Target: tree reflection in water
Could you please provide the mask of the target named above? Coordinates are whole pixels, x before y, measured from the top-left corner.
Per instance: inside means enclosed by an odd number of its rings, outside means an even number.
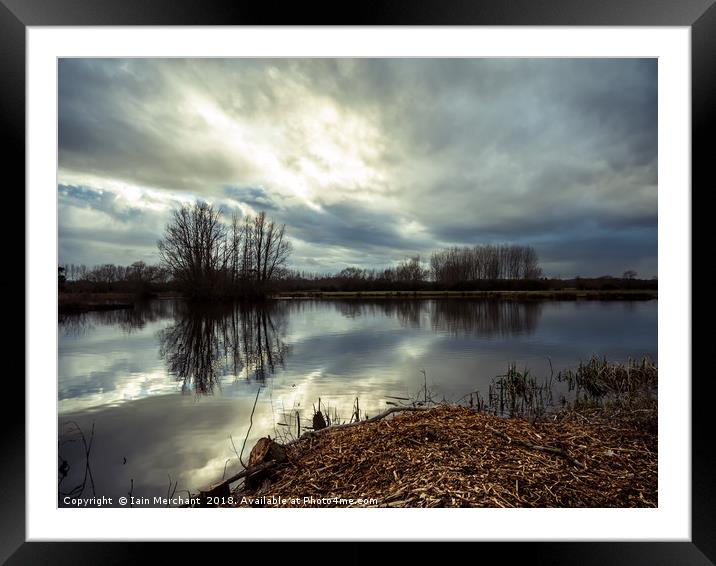
[[[321,301],[270,301],[262,303],[239,303],[232,305],[192,305],[183,301],[150,301],[131,309],[59,316],[59,323],[65,335],[81,335],[99,326],[117,326],[129,335],[156,321],[172,321],[165,329],[158,332],[160,353],[171,373],[181,382],[184,390],[194,389],[197,394],[210,394],[223,378],[230,376],[264,380],[284,364],[288,351],[285,341],[288,317],[292,316],[300,319],[304,312],[325,308]],[[436,300],[384,299],[378,300],[353,299],[331,301],[334,308],[348,319],[395,318],[403,328],[446,333],[452,336],[501,337],[532,333],[536,330],[543,306],[542,302],[454,299]]]
[[[476,301],[434,301],[430,312],[433,330],[446,332],[453,336],[463,336],[470,335],[490,338],[512,336],[520,334],[530,334],[534,333],[541,314],[543,303],[536,301],[526,301],[494,300]]]
[[[402,327],[418,329],[428,325],[434,332],[445,332],[453,336],[500,337],[533,333],[537,326],[543,306],[542,302],[536,301],[441,299],[433,300],[382,299],[373,301],[345,300],[335,301],[335,308],[346,318],[357,318],[363,316],[374,316],[378,314],[397,319]]]
[[[275,372],[278,367],[283,367],[289,348],[285,341],[287,317],[286,305],[278,302],[256,303],[244,303],[227,306],[206,306],[184,305],[176,312],[175,323],[159,332],[160,354],[167,364],[169,372],[182,382],[182,390],[186,391],[193,387],[197,394],[211,394],[225,376],[242,376],[262,381]]]
[[[58,326],[66,336],[80,336],[88,333],[99,326],[117,326],[124,332],[129,334],[142,329],[148,324],[173,316],[178,300],[153,300],[139,303],[132,308],[101,311],[92,311],[81,313],[58,314]]]

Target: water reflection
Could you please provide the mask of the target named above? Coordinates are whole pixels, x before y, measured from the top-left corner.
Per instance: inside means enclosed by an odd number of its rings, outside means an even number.
[[[488,301],[436,301],[433,305],[431,316],[432,325],[434,330],[446,331],[453,336],[468,335],[486,337],[502,337],[534,333],[541,314],[543,303],[538,302]]]
[[[238,304],[230,306],[195,306],[183,305],[176,314],[175,322],[158,333],[160,357],[166,362],[168,371],[182,383],[182,391],[193,389],[198,394],[211,394],[221,382],[221,378],[230,375],[263,380],[275,373],[277,367],[283,367],[290,347],[285,343],[287,315],[287,305],[280,302],[257,304]]]
[[[97,423],[90,461],[97,495],[126,496],[130,489],[138,496],[166,495],[170,482],[179,482],[177,492],[198,490],[240,467],[228,435],[241,440],[250,432],[247,447],[266,434],[278,439],[286,424],[302,418],[302,426],[310,425],[313,406],[319,402],[348,421],[358,397],[361,412],[376,415],[397,397],[409,398],[422,393],[425,381],[434,399],[458,400],[478,390],[486,400],[493,378],[504,375],[510,364],[541,379],[549,376],[552,364],[557,372],[596,354],[615,361],[647,355],[657,360],[657,302],[499,302],[439,299],[435,300],[296,300],[247,305],[190,307],[181,301],[154,301],[134,309],[70,315],[60,318],[58,358],[58,416],[60,456],[69,463],[59,491],[70,492],[84,482],[85,450],[69,422],[74,420],[90,439],[93,423]],[[259,385],[262,390],[252,419],[253,405]],[[90,494],[92,486],[88,479],[84,494]]]
[[[373,349],[373,355],[400,336],[380,336],[356,325],[357,321],[395,320],[404,329],[458,337],[467,336],[482,338],[508,337],[535,333],[544,304],[535,302],[452,300],[401,300],[273,301],[261,303],[240,303],[232,305],[191,305],[181,301],[163,300],[141,304],[132,309],[83,313],[59,316],[59,324],[64,336],[79,338],[91,333],[98,327],[116,327],[125,335],[139,334],[152,323],[161,322],[157,332],[159,357],[163,362],[167,372],[180,383],[182,392],[193,391],[198,395],[213,394],[227,376],[264,380],[284,366],[290,349],[286,339],[289,320],[298,321],[309,315],[334,310],[340,314],[346,324],[329,332],[325,329],[312,328],[312,333],[324,331],[336,335],[344,335],[346,339],[335,343],[342,351],[346,348],[357,354],[361,352],[361,344]],[[323,353],[347,363],[346,351],[334,352],[326,344]],[[402,338],[414,340],[413,334],[403,334]]]
[[[167,304],[158,300],[149,308],[95,313],[61,321],[70,332],[98,323],[117,326],[128,333],[162,317],[173,316],[173,323],[158,332],[159,354],[169,373],[179,381],[184,392],[191,390],[200,395],[212,394],[226,376],[263,380],[284,366],[290,349],[286,341],[288,319],[305,310],[324,309],[326,304],[300,301],[276,301],[261,303],[239,303],[232,305],[190,305],[182,302]],[[330,303],[342,316],[349,319],[374,319],[378,317],[397,320],[402,328],[427,329],[455,336],[497,337],[533,333],[541,312],[541,304],[528,302],[462,301],[439,300],[431,301],[397,300],[363,301],[347,300]]]
[[[135,308],[125,308],[121,309],[80,313],[58,314],[58,325],[65,336],[80,336],[92,331],[96,326],[115,326],[128,334],[135,332],[144,328],[149,324],[173,316],[179,302],[175,300],[155,300],[136,304]]]
[[[416,329],[424,328],[427,324],[434,331],[447,333],[452,336],[501,337],[533,333],[537,326],[544,303],[532,301],[528,302],[484,300],[458,300],[432,300],[428,301],[408,300],[382,300],[369,302],[355,300],[335,301],[335,307],[343,316],[350,318],[383,316],[397,319],[402,327]]]

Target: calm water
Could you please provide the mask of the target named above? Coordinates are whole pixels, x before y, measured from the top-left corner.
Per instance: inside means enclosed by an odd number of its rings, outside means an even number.
[[[85,476],[84,448],[74,425],[80,426],[88,440],[95,425],[89,462],[95,495],[144,497],[165,496],[170,488],[183,497],[241,469],[230,440],[240,452],[257,392],[261,388],[243,460],[257,439],[267,434],[279,438],[295,433],[295,420],[308,427],[318,399],[338,419],[349,420],[357,396],[362,416],[378,414],[398,397],[415,398],[423,395],[424,373],[433,399],[455,400],[476,389],[486,393],[490,379],[505,372],[510,361],[541,376],[549,376],[549,359],[556,371],[573,366],[594,354],[616,360],[647,355],[657,360],[657,302],[578,301],[512,302],[456,300],[390,301],[278,301],[261,306],[195,309],[179,301],[154,301],[140,308],[60,317],[59,332],[59,454],[71,467],[59,487],[66,493],[82,483]],[[94,495],[88,478],[83,496]]]

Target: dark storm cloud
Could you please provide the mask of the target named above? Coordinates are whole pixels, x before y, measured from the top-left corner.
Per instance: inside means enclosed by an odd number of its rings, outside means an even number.
[[[205,183],[219,180],[234,171],[230,159],[213,148],[188,143],[195,129],[203,126],[202,121],[185,120],[174,98],[175,93],[161,67],[145,60],[133,60],[118,62],[112,60],[66,59],[60,61],[58,138],[61,168],[91,173],[158,188],[200,190]]]
[[[143,212],[142,209],[123,206],[117,204],[117,195],[110,191],[94,189],[90,187],[66,185],[59,185],[58,189],[60,206],[66,204],[72,206],[89,209],[102,212],[121,222],[134,222],[138,224],[142,221]]]
[[[657,166],[657,63],[655,59],[184,59],[127,60],[75,59],[60,61],[59,110],[60,197],[68,207],[106,215],[147,235],[143,238],[117,228],[98,240],[150,254],[149,234],[157,234],[170,209],[183,198],[199,197],[250,213],[263,210],[287,225],[288,235],[297,242],[294,262],[301,268],[339,269],[349,264],[384,266],[412,253],[427,254],[434,247],[494,242],[534,244],[547,269],[594,275],[622,272],[628,262],[651,274],[656,274]],[[117,186],[152,191],[157,205],[145,217],[142,199],[132,205]],[[614,258],[589,259],[608,238]],[[80,246],[61,245],[60,250],[81,256]],[[61,223],[67,236],[79,215]]]
[[[156,243],[162,232],[166,217],[164,213],[143,207],[130,205],[117,193],[107,190],[100,190],[82,186],[58,185],[58,225],[59,255],[61,263],[82,263],[90,266],[105,263],[114,263],[127,265],[139,260],[156,263]]]
[[[580,275],[585,276],[619,275],[628,270],[636,270],[639,276],[648,278],[656,274],[656,259],[658,251],[658,236],[656,227],[632,227],[615,230],[596,230],[591,232],[586,230],[576,230],[542,241],[539,246],[546,261],[546,266],[557,275],[569,277]]]
[[[280,219],[290,225],[293,233],[303,241],[314,244],[363,249],[372,248],[384,248],[388,250],[413,249],[427,242],[405,237],[395,224],[395,217],[389,213],[368,211],[354,203],[343,203],[325,206],[321,212],[305,207],[296,207],[278,216]]]
[[[278,210],[278,206],[264,189],[260,187],[225,187],[224,194],[232,200],[249,205],[253,208],[266,211],[273,211]]]

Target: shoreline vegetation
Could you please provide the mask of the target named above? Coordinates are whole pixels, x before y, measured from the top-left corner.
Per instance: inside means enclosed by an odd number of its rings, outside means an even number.
[[[474,392],[453,403],[430,401],[426,385],[424,401],[390,408],[379,415],[325,427],[329,411],[317,409],[313,421],[316,426],[296,438],[275,439],[261,438],[254,447],[244,470],[200,492],[204,506],[295,507],[654,507],[658,506],[657,485],[657,366],[647,359],[619,364],[595,357],[572,370],[563,371],[540,382],[527,371],[520,372],[512,364],[505,375],[494,378],[487,394]],[[563,382],[573,394],[571,403],[563,397],[553,404],[554,384]]]
[[[58,314],[76,314],[94,311],[101,311],[127,309],[133,309],[137,304],[156,299],[182,299],[183,297],[175,292],[145,293],[119,292],[81,292],[71,293],[60,291],[58,295]]]
[[[604,290],[588,289],[560,289],[558,290],[467,290],[463,291],[437,290],[352,291],[288,291],[278,292],[268,297],[270,300],[333,299],[361,299],[365,300],[398,299],[414,300],[419,299],[539,300],[652,300],[658,298],[658,291],[654,289],[608,289]],[[156,293],[86,292],[59,292],[58,297],[58,314],[84,313],[82,312],[133,308],[138,302],[154,299],[187,299],[182,294],[171,291],[165,291]]]
[[[647,299],[656,297],[658,278],[639,279],[635,270],[626,270],[620,278],[615,276],[561,278],[545,277],[535,248],[525,245],[494,243],[433,249],[427,259],[416,254],[385,268],[348,266],[335,273],[306,272],[291,268],[289,262],[293,246],[286,233],[286,225],[280,225],[262,211],[253,216],[233,212],[230,217],[225,209],[200,201],[176,209],[157,243],[159,264],[151,265],[139,260],[130,265],[102,264],[89,269],[84,265],[67,264],[58,266],[58,286],[61,293],[79,293],[72,303],[67,297],[61,309],[88,310],[100,308],[121,308],[118,300],[82,300],[81,293],[132,293],[140,297],[174,292],[191,301],[202,302],[262,300],[270,298],[335,297],[401,297],[562,298]]]
[[[123,309],[133,308],[136,301],[135,295],[130,293],[66,293],[60,292],[58,295],[58,310],[59,314],[66,314],[81,313],[91,311],[97,311]]]

